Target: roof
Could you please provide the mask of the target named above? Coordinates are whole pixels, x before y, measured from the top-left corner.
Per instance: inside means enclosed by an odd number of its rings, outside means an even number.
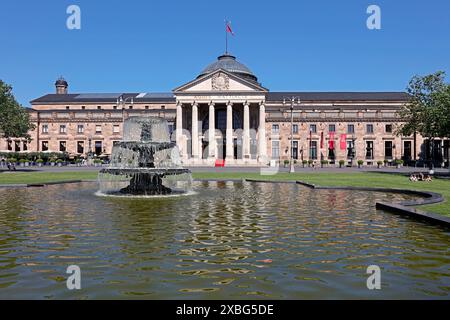
[[[408,94],[404,92],[268,92],[266,100],[270,102],[283,101],[283,99],[288,98],[294,96],[302,101],[372,101],[407,101],[409,98]]]
[[[80,93],[78,94],[48,94],[31,101],[32,104],[57,103],[116,103],[120,96],[128,103],[133,98],[134,102],[144,103],[161,102],[175,102],[175,96],[171,93]]]
[[[61,103],[75,104],[88,103],[116,103],[120,95],[128,104],[132,96],[134,103],[175,103],[176,99],[173,93],[84,93],[79,94],[48,94],[31,101],[32,104]],[[409,97],[407,93],[403,92],[266,92],[266,102],[280,102],[284,99],[294,96],[302,101],[396,101],[407,101]]]

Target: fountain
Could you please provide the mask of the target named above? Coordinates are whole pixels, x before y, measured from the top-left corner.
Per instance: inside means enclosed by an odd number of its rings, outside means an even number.
[[[178,149],[175,143],[170,141],[170,135],[168,125],[165,119],[157,117],[130,117],[124,121],[123,140],[113,146],[110,167],[100,170],[98,179],[101,193],[106,194],[148,196],[187,193],[190,189],[192,180],[190,170],[182,168]]]

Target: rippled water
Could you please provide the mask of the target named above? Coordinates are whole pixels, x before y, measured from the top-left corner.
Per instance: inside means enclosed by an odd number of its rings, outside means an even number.
[[[402,200],[407,196],[365,192],[326,190],[312,190],[293,184],[241,183],[235,182],[194,182],[195,195],[154,199],[130,199],[95,196],[96,184],[88,183],[21,189],[0,189],[0,298],[77,298],[144,298],[151,299],[184,298],[212,299],[221,298],[239,299],[272,298],[278,299],[319,298],[450,298],[450,235],[447,230],[374,209],[375,200]],[[382,290],[368,290],[366,286],[366,267],[374,263],[382,268]],[[82,274],[82,290],[69,291],[66,287],[66,267],[73,264],[80,266]]]

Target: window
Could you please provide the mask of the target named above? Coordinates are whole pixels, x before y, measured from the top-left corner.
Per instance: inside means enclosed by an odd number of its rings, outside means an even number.
[[[292,158],[294,159],[298,159],[298,141],[293,141],[292,144]]]
[[[84,152],[84,141],[77,141],[77,153],[79,154],[83,154]]]
[[[278,159],[279,157],[279,141],[272,141],[272,159]]]
[[[66,141],[60,141],[59,144],[59,151],[62,152],[66,152]]]
[[[279,134],[279,125],[277,124],[273,124],[272,127],[272,134]]]
[[[43,134],[47,134],[48,132],[48,124],[43,124],[42,127],[42,132]]]
[[[28,145],[27,141],[24,141],[23,144],[23,151],[27,151],[28,149]]]
[[[169,130],[169,134],[172,135],[175,129],[175,125],[173,123],[169,123],[168,126]]]
[[[392,153],[393,149],[393,142],[391,141],[385,141],[385,158],[388,159],[392,159],[393,151]]]
[[[84,125],[78,125],[77,128],[77,133],[80,134],[84,133]]]
[[[163,110],[165,110],[165,105],[162,105],[161,108]]]
[[[373,124],[367,124],[366,127],[366,133],[369,134],[373,134],[374,132]]]
[[[85,106],[82,106],[81,109],[84,110],[85,110]]]
[[[120,132],[120,128],[119,125],[113,125],[113,133],[119,133]]]
[[[310,159],[314,159],[313,160],[317,159],[317,141],[311,141],[310,144]]]
[[[102,128],[101,125],[96,125],[95,129],[95,133],[98,134],[100,134],[102,132]]]
[[[71,108],[68,106],[66,106],[66,110],[69,110]]]
[[[67,133],[67,129],[66,125],[60,125],[60,134],[65,134]]]
[[[368,160],[372,160],[374,159],[373,148],[373,141],[366,141],[366,159]]]
[[[298,126],[299,125],[295,124],[293,126],[293,132],[294,134],[298,133]]]
[[[385,132],[388,133],[392,133],[392,124],[386,124],[385,128]]]
[[[403,156],[403,160],[406,161],[410,161],[412,158],[412,142],[410,141],[404,141]],[[445,147],[444,150],[446,150]]]
[[[21,141],[16,141],[14,142],[15,146],[15,151],[21,151],[20,142]]]
[[[317,132],[317,128],[316,124],[310,124],[310,132],[315,133]]]
[[[116,110],[117,108],[116,104],[115,106],[114,104],[113,109]]]
[[[102,146],[102,141],[95,141],[95,154],[98,155],[102,154],[103,151]]]
[[[145,109],[148,110],[149,108],[148,104],[147,106],[146,104]]]
[[[353,159],[355,157],[354,142],[355,141],[350,140],[348,141],[347,142],[347,159]]]
[[[132,107],[130,104],[129,109],[133,109],[133,105]]]
[[[352,134],[355,132],[354,127],[354,125],[352,124],[348,124],[347,129],[347,133]]]
[[[42,151],[47,151],[49,150],[48,145],[48,141],[42,141],[42,143],[41,147]]]
[[[97,106],[97,109],[101,109],[101,106]]]
[[[8,150],[8,151],[12,151],[12,141],[9,140],[8,143],[8,148],[7,146]]]
[[[335,124],[329,124],[329,130],[327,131],[332,132],[336,132],[336,129]]]

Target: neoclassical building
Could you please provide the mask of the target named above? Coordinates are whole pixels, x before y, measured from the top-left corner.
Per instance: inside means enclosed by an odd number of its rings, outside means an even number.
[[[62,77],[55,82],[56,93],[48,94],[31,101],[30,114],[37,128],[30,133],[33,140],[29,142],[18,139],[2,139],[0,149],[4,151],[26,152],[35,151],[57,151],[66,152],[72,157],[82,157],[90,153],[105,157],[111,154],[113,143],[122,139],[122,126],[124,119],[133,116],[158,116],[168,119],[170,129],[179,148],[185,165],[213,165],[219,160],[225,160],[225,165],[266,165],[272,160],[283,161],[292,157],[297,160],[327,160],[332,163],[342,160],[352,163],[356,160],[363,160],[366,165],[375,165],[377,161],[400,159],[428,159],[431,149],[429,143],[420,136],[403,137],[395,134],[395,128],[400,120],[395,113],[409,100],[405,92],[271,92],[260,83],[254,73],[232,55],[224,54],[202,71],[191,81],[173,89],[171,93],[69,93],[68,84]],[[449,141],[437,140],[433,149],[434,154],[444,160],[448,159]]]

